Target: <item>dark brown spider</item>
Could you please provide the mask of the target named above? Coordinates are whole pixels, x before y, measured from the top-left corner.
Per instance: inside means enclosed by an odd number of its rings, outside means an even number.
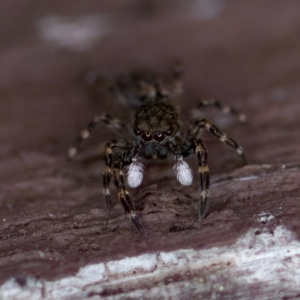
[[[236,142],[218,129],[213,123],[206,119],[196,120],[191,125],[186,134],[181,133],[178,115],[175,109],[169,102],[170,94],[163,86],[162,82],[155,76],[151,74],[132,74],[126,84],[116,85],[115,89],[122,95],[126,97],[134,97],[134,101],[141,103],[136,112],[132,128],[133,139],[108,142],[105,147],[105,167],[103,173],[103,179],[104,193],[108,209],[112,209],[109,185],[112,177],[118,192],[118,197],[122,204],[126,213],[141,234],[145,233],[130,199],[129,193],[125,186],[123,171],[124,167],[128,165],[127,181],[128,185],[133,188],[137,187],[142,183],[144,166],[141,162],[141,158],[152,159],[164,159],[172,155],[176,162],[173,168],[179,182],[183,185],[191,185],[193,178],[191,170],[183,158],[196,154],[199,166],[198,170],[200,181],[201,192],[199,196],[199,220],[204,218],[209,189],[209,168],[207,162],[207,148],[201,137],[202,133],[207,130],[214,136],[236,150],[245,163],[244,151]],[[103,113],[88,124],[87,128],[82,131],[74,147],[70,148],[69,153],[70,158],[75,156],[83,140],[89,137],[91,133],[100,121],[112,126],[122,132],[126,131],[126,126],[122,122]],[[203,108],[209,106],[215,106],[224,112],[236,114],[242,122],[245,118],[244,114],[239,114],[229,106],[223,105],[218,100],[201,100],[197,108]],[[181,69],[177,66],[173,71],[173,87],[181,93]]]

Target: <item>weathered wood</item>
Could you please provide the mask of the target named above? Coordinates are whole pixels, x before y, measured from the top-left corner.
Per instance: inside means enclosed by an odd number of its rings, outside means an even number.
[[[190,7],[180,8],[157,5],[152,14],[142,21],[137,9],[132,15],[129,7],[122,25],[113,18],[105,39],[99,36],[96,45],[79,54],[73,49],[61,50],[54,41],[46,41],[37,33],[42,16],[17,13],[16,6],[7,3],[3,17],[0,52],[0,280],[0,299],[7,299],[59,299],[97,298],[101,297],[142,299],[167,298],[190,299],[194,298],[231,299],[293,299],[299,297],[299,234],[300,191],[299,133],[300,121],[299,56],[300,44],[297,31],[300,27],[299,2],[275,0],[250,3],[235,1],[225,2],[221,13],[206,21],[197,19],[196,10]],[[247,113],[247,124],[241,124],[227,116],[208,110],[205,114],[240,143],[245,150],[249,164],[244,167],[234,153],[218,142],[207,137],[208,157],[212,176],[207,218],[197,223],[198,196],[197,179],[189,188],[178,185],[172,169],[173,162],[145,162],[144,182],[140,188],[130,190],[143,225],[148,233],[147,238],[142,238],[124,216],[123,210],[113,193],[114,206],[111,215],[107,212],[101,186],[103,162],[69,162],[66,157],[68,148],[76,134],[95,114],[108,112],[129,122],[130,116],[124,105],[108,93],[87,89],[78,78],[83,69],[94,67],[106,78],[125,70],[143,65],[162,73],[175,55],[182,59],[185,69],[184,83],[187,94],[181,104],[181,114],[186,114],[202,97],[221,99]],[[114,136],[110,131],[100,129],[94,139],[102,145]],[[75,15],[82,10],[74,1],[65,1]],[[195,157],[188,161],[197,176],[197,163]],[[31,3],[23,1],[18,9],[28,9]],[[22,34],[27,23],[36,30]],[[49,5],[60,14],[65,14],[55,3]],[[95,13],[91,3],[87,4],[87,13]],[[107,7],[107,11],[117,14],[112,7]]]

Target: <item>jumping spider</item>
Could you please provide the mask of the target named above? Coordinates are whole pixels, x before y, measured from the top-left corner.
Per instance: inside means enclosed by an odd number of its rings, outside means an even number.
[[[191,185],[193,178],[191,169],[183,159],[196,153],[199,165],[198,169],[201,191],[199,197],[199,219],[204,219],[206,205],[209,192],[209,168],[207,162],[207,148],[201,137],[202,133],[206,130],[223,142],[237,151],[238,155],[245,161],[244,152],[241,146],[218,129],[213,123],[206,119],[196,120],[190,126],[186,134],[181,134],[179,116],[174,107],[169,103],[170,93],[163,85],[159,77],[150,74],[132,74],[129,78],[129,89],[116,83],[114,89],[119,91],[119,95],[130,95],[140,102],[140,106],[136,111],[133,124],[128,136],[132,136],[131,140],[112,140],[106,144],[104,153],[105,159],[105,167],[103,173],[103,189],[108,209],[112,208],[109,188],[112,177],[118,193],[118,197],[122,204],[127,215],[141,234],[145,232],[135,211],[125,184],[123,168],[128,165],[127,180],[128,185],[133,188],[137,187],[142,183],[144,167],[141,162],[141,158],[152,159],[164,159],[172,155],[176,162],[173,169],[179,182],[183,185]],[[107,114],[103,114],[93,119],[81,133],[73,147],[69,149],[69,157],[73,159],[84,140],[88,138],[99,122],[103,122],[123,133],[126,129],[126,125],[119,120],[113,118]],[[210,106],[214,106],[226,113],[236,114],[242,122],[245,118],[245,115],[237,113],[234,109],[215,100],[201,100],[197,108],[204,108]],[[173,87],[181,94],[181,69],[177,66],[173,71]]]

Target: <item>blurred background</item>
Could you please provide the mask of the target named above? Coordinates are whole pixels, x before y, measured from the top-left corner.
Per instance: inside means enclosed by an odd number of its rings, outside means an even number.
[[[251,141],[251,145],[244,141],[245,146],[253,146],[256,138],[264,140],[263,136],[267,126],[279,126],[281,121],[290,126],[298,119],[299,108],[289,109],[287,105],[291,91],[285,88],[297,84],[300,77],[299,62],[300,2],[289,0],[283,4],[280,0],[248,1],[229,0],[159,1],[152,0],[98,1],[21,1],[13,0],[0,2],[0,99],[0,129],[1,153],[23,147],[29,149],[47,145],[51,148],[58,144],[62,149],[70,144],[72,136],[97,113],[110,110],[111,114],[122,117],[119,103],[99,94],[90,102],[81,75],[91,71],[111,80],[118,74],[137,68],[145,68],[160,73],[166,72],[174,60],[181,60],[185,69],[184,84],[186,95],[181,107],[192,108],[200,98],[216,98],[246,112],[254,124],[258,122],[255,118],[260,118],[260,125]],[[254,159],[261,160],[271,158],[269,154],[262,157],[253,152]],[[276,115],[275,109],[279,106],[281,115]],[[236,137],[245,136],[237,130]],[[247,132],[245,126],[241,131]]]
[[[87,170],[85,166],[66,163],[67,150],[80,130],[97,114],[106,112],[131,123],[130,114],[124,105],[107,92],[107,84],[119,75],[137,69],[147,69],[167,77],[172,62],[180,60],[184,68],[183,80],[185,93],[180,102],[182,118],[190,119],[189,111],[202,99],[218,99],[246,113],[248,121],[242,124],[232,117],[210,109],[204,112],[223,130],[240,143],[245,150],[249,165],[236,173],[246,177],[264,173],[265,167],[299,165],[300,89],[300,2],[296,0],[255,0],[251,1],[229,0],[112,0],[108,1],[94,0],[77,1],[71,0],[38,1],[34,0],[0,0],[0,216],[2,271],[0,281],[21,271],[48,277],[72,271],[94,259],[117,257],[122,254],[134,254],[149,250],[151,246],[141,243],[130,223],[123,219],[123,208],[117,203],[114,208],[113,217],[120,218],[112,225],[104,222],[109,218],[101,192],[102,162]],[[212,189],[210,209],[212,225],[197,231],[196,213],[198,192],[196,184],[179,193],[170,167],[154,164],[149,167],[144,183],[150,190],[149,195],[161,186],[173,197],[183,197],[174,208],[160,210],[167,215],[145,215],[143,221],[153,234],[152,249],[171,249],[183,246],[183,239],[189,245],[201,247],[227,236],[223,231],[233,228],[228,232],[239,235],[246,228],[234,222],[257,216],[263,206],[274,215],[281,213],[281,200],[285,198],[285,204],[291,203],[291,213],[286,219],[295,217],[294,228],[300,228],[296,198],[299,194],[294,180],[283,182],[286,178],[267,181],[256,180],[251,191],[251,184],[239,187],[246,193],[236,193],[237,182]],[[234,151],[212,138],[207,136],[212,183],[217,182],[221,175],[239,168],[242,164]],[[191,230],[175,234],[179,239],[167,239],[176,211]],[[112,132],[100,126],[94,140],[103,142],[114,137]],[[218,214],[227,204],[231,209],[225,222]],[[89,85],[96,75],[100,78],[97,86]],[[240,202],[230,200],[242,194]],[[34,250],[44,251],[43,259]],[[22,253],[33,255],[26,260]],[[112,246],[110,252],[103,244]],[[15,264],[11,263],[8,257],[13,257]],[[259,184],[265,185],[257,192]],[[289,191],[281,193],[280,187]],[[119,250],[122,243],[127,246]]]

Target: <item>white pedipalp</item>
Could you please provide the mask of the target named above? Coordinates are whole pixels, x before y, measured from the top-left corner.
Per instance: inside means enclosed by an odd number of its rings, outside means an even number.
[[[193,180],[193,177],[191,169],[188,164],[184,161],[182,157],[180,157],[177,161],[173,168],[174,171],[176,175],[178,181],[183,185],[191,185]]]
[[[135,188],[139,186],[142,182],[143,178],[144,166],[138,159],[133,159],[133,161],[129,166],[128,172],[127,175],[127,181],[129,186],[133,188]]]

